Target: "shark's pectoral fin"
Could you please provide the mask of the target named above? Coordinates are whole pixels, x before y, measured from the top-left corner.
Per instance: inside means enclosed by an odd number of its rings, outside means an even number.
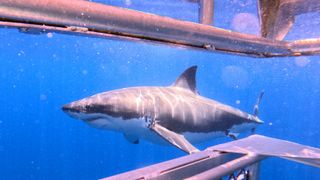
[[[133,144],[138,144],[139,142],[139,138],[133,135],[127,134],[123,133],[125,134],[123,134],[126,140]]]
[[[154,123],[148,127],[150,128],[150,129],[157,133],[157,134],[168,142],[180,149],[190,154],[200,151],[192,145],[188,140],[186,140],[184,136],[176,133],[167,129],[156,123]]]

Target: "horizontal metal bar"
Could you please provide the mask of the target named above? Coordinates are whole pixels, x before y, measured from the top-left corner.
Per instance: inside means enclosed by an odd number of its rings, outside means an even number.
[[[317,38],[313,39],[307,39],[294,41],[288,44],[288,46],[293,53],[297,55],[311,55],[320,54],[320,38]]]
[[[251,165],[266,158],[267,157],[259,155],[253,154],[249,154],[244,156],[226,163],[219,166],[206,171],[186,179],[186,180],[190,180],[209,179],[217,179],[230,174],[238,170]]]
[[[179,158],[131,171],[121,174],[102,179],[105,180],[128,179],[182,179],[186,178],[195,179],[214,179],[222,177],[242,168],[247,168],[251,170],[250,177],[252,178],[257,177],[258,168],[259,164],[251,165],[271,156],[278,157],[318,167],[320,167],[320,149],[298,144],[291,142],[259,135],[253,135],[246,138],[221,144],[207,148],[206,150]]]
[[[72,0],[67,1],[61,0],[36,0],[32,1],[24,0],[0,0],[0,19],[7,22],[16,22],[61,27],[72,27],[87,28],[89,32],[97,32],[118,35],[122,37],[138,38],[144,40],[151,40],[157,42],[162,42],[199,48],[210,51],[219,51],[231,53],[236,53],[263,57],[267,56],[284,56],[292,54],[286,46],[287,42],[275,41],[257,37],[253,35],[242,34],[205,25],[184,21],[174,19],[121,8],[114,7],[86,1]],[[86,34],[84,31],[82,34]]]
[[[232,153],[249,154],[251,153],[266,156],[272,156],[282,158],[289,160],[294,161],[313,166],[320,168],[320,149],[283,140],[267,137],[259,135],[254,135],[235,141],[234,141],[210,147],[207,150]]]
[[[165,162],[157,164],[143,168],[117,175],[108,177],[101,180],[107,180],[130,179],[155,179],[159,180],[174,179],[181,179],[186,178],[218,166],[231,160],[239,157],[243,155],[228,153],[223,153],[215,152],[204,151],[186,156]]]
[[[132,41],[141,42],[141,39],[139,38],[127,36],[123,36],[114,34],[106,33],[102,32],[92,31],[86,28],[83,28],[75,26],[67,26],[63,27],[57,26],[42,25],[38,24],[32,24],[17,22],[12,22],[0,21],[0,27],[9,28],[17,28],[20,32],[30,34],[34,34],[39,35],[45,33],[49,33],[49,32],[65,34],[72,35],[89,36],[101,38],[106,38],[116,40],[125,40]]]

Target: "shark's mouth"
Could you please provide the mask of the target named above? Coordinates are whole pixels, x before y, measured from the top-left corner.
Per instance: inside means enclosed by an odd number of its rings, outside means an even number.
[[[76,111],[71,111],[65,110],[64,112],[70,116],[71,117],[77,119],[82,120],[86,122],[91,122],[96,120],[102,118],[101,116],[90,114],[88,114]]]
[[[82,120],[86,122],[91,122],[95,121],[99,119],[101,119],[101,117],[89,117],[87,118],[83,118]]]

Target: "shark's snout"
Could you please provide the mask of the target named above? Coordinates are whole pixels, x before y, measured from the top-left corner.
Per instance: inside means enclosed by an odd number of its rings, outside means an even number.
[[[65,112],[69,112],[74,110],[71,105],[72,104],[67,104],[63,105],[61,109]]]
[[[63,105],[62,109],[65,113],[69,114],[67,113],[80,113],[82,108],[80,107],[82,106],[76,106],[72,103],[68,103],[70,104]]]
[[[71,117],[77,119],[83,119],[83,107],[74,103],[68,103],[70,104],[63,105],[61,109],[62,109],[62,111]]]
[[[100,112],[99,105],[96,105],[93,101],[95,100],[93,99],[89,99],[89,100],[85,98],[86,99],[83,99],[66,104],[61,107],[62,111],[74,118],[84,117],[84,115],[88,115],[98,113]]]

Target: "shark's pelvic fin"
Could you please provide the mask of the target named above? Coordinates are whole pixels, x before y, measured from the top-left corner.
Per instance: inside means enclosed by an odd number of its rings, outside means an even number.
[[[155,122],[151,123],[153,124],[150,124],[149,128],[155,132],[161,137],[168,142],[178,148],[190,154],[200,151],[192,145],[189,141],[185,139],[183,135],[178,134],[165,128]]]
[[[240,133],[233,133],[228,130],[225,132],[226,136],[227,136],[233,139],[233,140],[237,140],[239,138],[237,138],[239,134]]]
[[[172,86],[184,88],[189,90],[197,94],[198,93],[196,87],[196,76],[197,66],[192,66],[186,70],[180,75]]]
[[[123,134],[126,140],[133,144],[139,144],[139,138],[135,136],[128,134],[124,134],[126,133]]]

